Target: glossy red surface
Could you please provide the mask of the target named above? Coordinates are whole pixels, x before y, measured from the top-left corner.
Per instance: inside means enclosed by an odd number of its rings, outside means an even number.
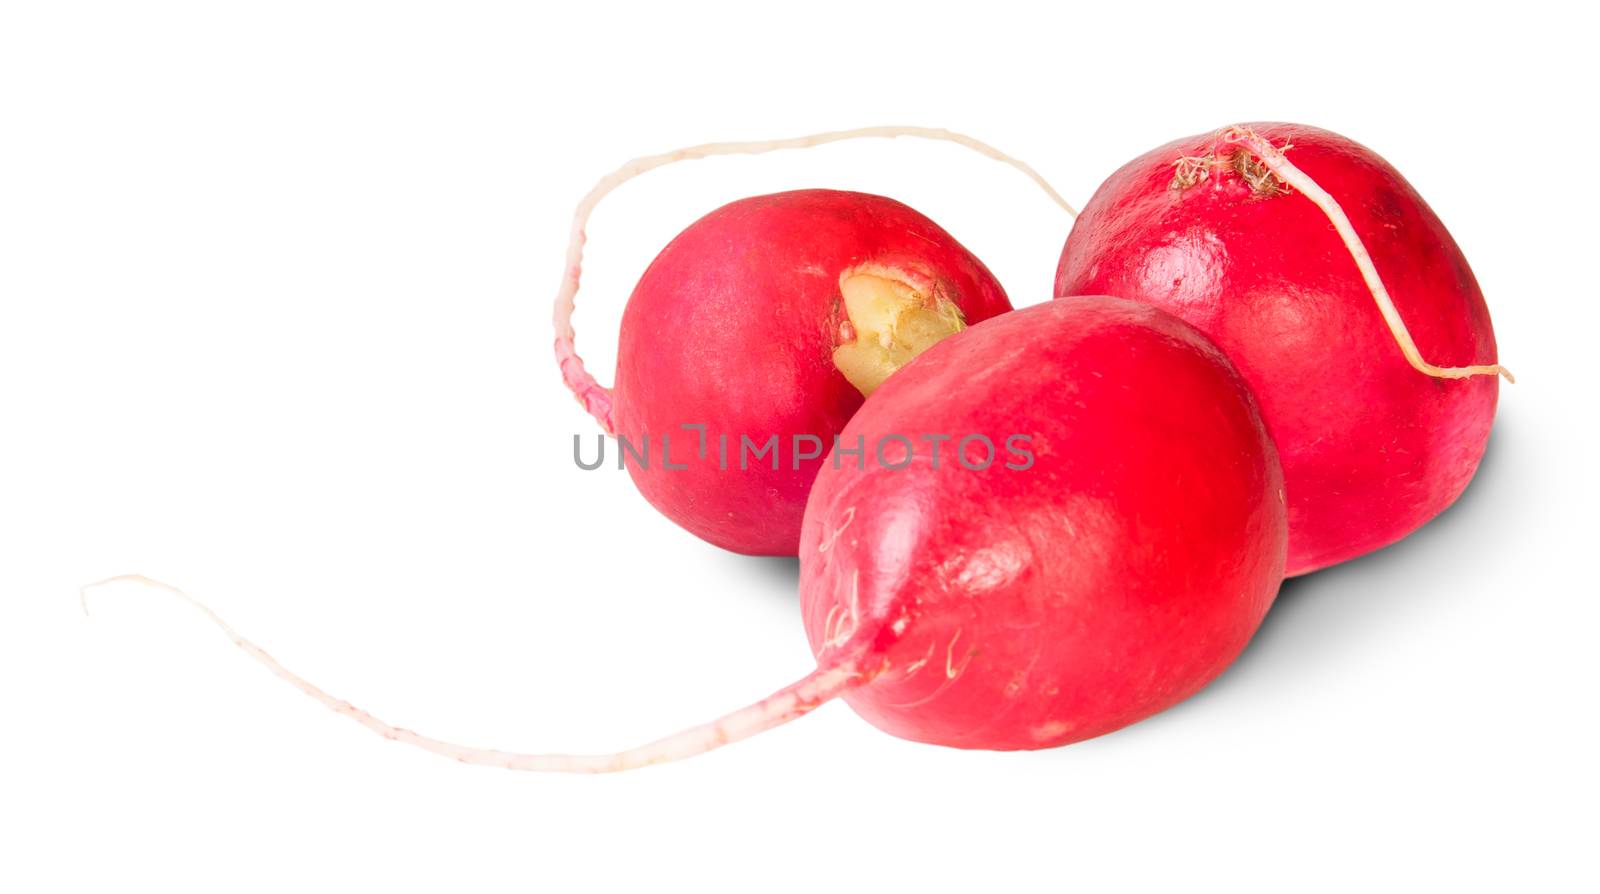
[[[888,669],[844,698],[867,720],[895,736],[950,746],[996,749],[1048,748],[1109,732],[1168,707],[1199,689],[1235,658],[1267,612],[1282,576],[1286,536],[1281,471],[1248,389],[1222,354],[1191,326],[1143,304],[1103,297],[1052,302],[1005,314],[937,344],[886,382],[844,428],[845,441],[906,435],[913,449],[889,440],[885,459],[902,470],[880,467],[870,452],[863,470],[846,459],[818,475],[800,545],[805,628],[820,665],[865,637],[884,655]],[[921,436],[986,434],[998,449],[989,469],[975,472],[958,462],[955,445]],[[1004,446],[1011,435],[1028,435],[1032,466]],[[966,458],[980,465],[985,450],[973,440]]]
[[[839,288],[841,274],[865,263],[894,267],[936,283],[972,323],[1011,309],[994,276],[947,232],[905,204],[874,195],[826,190],[805,190],[744,199],[710,212],[674,239],[651,264],[630,297],[623,319],[614,397],[616,432],[636,446],[648,435],[652,456],[648,470],[630,461],[628,467],[642,494],[669,518],[711,543],[744,554],[794,555],[806,498],[822,457],[794,463],[794,435],[819,437],[822,456],[864,398],[832,365],[844,315]],[[772,435],[779,437],[780,467],[772,470],[770,453],[740,469],[741,438],[748,435],[757,450]],[[662,435],[669,436],[672,462],[687,468],[670,470],[661,463]],[[700,432],[680,425],[706,425],[706,454],[701,456]],[[727,468],[721,468],[721,436],[728,441]]]
[[[1433,518],[1462,492],[1477,468],[1491,427],[1499,387],[1494,377],[1446,380],[1423,375],[1405,361],[1348,252],[1321,211],[1302,195],[1258,195],[1232,170],[1222,169],[1187,189],[1172,188],[1175,160],[1210,150],[1214,137],[1208,134],[1176,141],[1137,158],[1107,179],[1078,218],[1064,248],[1055,283],[1055,295],[1111,294],[1152,304],[1192,322],[1225,351],[1252,386],[1282,457],[1289,503],[1289,575],[1313,571],[1393,543]],[[1435,214],[1396,170],[1370,150],[1333,133],[1296,124],[1249,125],[1275,145],[1293,144],[1286,156],[1339,201],[1363,241],[1425,359],[1446,366],[1496,362],[1496,348],[1488,311],[1466,259]]]

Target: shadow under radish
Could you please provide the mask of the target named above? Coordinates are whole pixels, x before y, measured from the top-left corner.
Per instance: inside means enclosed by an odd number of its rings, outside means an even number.
[[[776,556],[744,557],[740,556],[740,560],[749,563],[759,580],[771,582],[773,591],[780,594],[788,601],[798,601],[800,569],[799,560],[797,556]]]
[[[1453,598],[1447,587],[1429,586],[1429,571],[1441,561],[1475,554],[1474,547],[1499,531],[1501,516],[1493,507],[1510,493],[1509,470],[1517,465],[1519,430],[1501,413],[1472,483],[1448,509],[1403,540],[1377,551],[1321,571],[1285,580],[1271,611],[1239,658],[1203,691],[1145,723],[1158,724],[1220,699],[1263,674],[1288,674],[1303,662],[1343,660],[1365,630],[1382,623],[1394,609],[1415,609],[1417,602],[1439,602]]]
[[[1496,508],[1515,498],[1511,470],[1519,464],[1519,440],[1525,433],[1501,413],[1473,481],[1456,501],[1433,520],[1400,542],[1328,569],[1285,580],[1272,609],[1238,659],[1206,688],[1168,710],[1110,735],[1116,737],[1162,730],[1167,724],[1184,721],[1212,705],[1253,687],[1260,691],[1293,685],[1302,668],[1316,674],[1359,653],[1366,634],[1400,611],[1415,612],[1420,604],[1436,603],[1443,612],[1454,592],[1430,580],[1441,563],[1473,556],[1490,556],[1505,516]]]

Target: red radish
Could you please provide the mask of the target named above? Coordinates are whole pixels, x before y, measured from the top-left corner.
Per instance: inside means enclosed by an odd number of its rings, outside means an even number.
[[[871,128],[768,143],[718,144],[637,160],[601,182],[579,208],[566,278],[556,306],[556,352],[567,384],[608,432],[618,436],[618,454],[645,498],[674,522],[713,544],[745,554],[794,555],[807,493],[835,435],[882,379],[942,337],[1011,308],[990,271],[942,229],[907,206],[886,198],[851,192],[809,190],[745,199],[719,208],[694,223],[662,250],[633,291],[623,317],[615,389],[605,390],[588,375],[574,352],[570,322],[587,216],[599,198],[626,179],[668,162],[710,155],[808,146],[856,137],[916,136],[957,142],[1020,168],[1061,201],[1031,169],[966,136],[916,128]]]
[[[1307,573],[1392,544],[1427,522],[1453,502],[1471,480],[1485,448],[1498,397],[1496,345],[1487,307],[1466,260],[1438,218],[1400,173],[1369,149],[1328,131],[1293,124],[1238,126],[1169,143],[1126,164],[1100,187],[1073,227],[1060,259],[1055,295],[1106,293],[1150,303],[1183,318],[1213,338],[1251,384],[1282,457],[1289,504],[1289,575]]]
[[[834,436],[889,373],[941,338],[1012,308],[1002,289],[985,267],[935,223],[892,199],[852,192],[809,190],[746,199],[726,205],[694,223],[665,248],[640,279],[623,316],[612,420],[616,437],[633,445],[648,445],[655,456],[626,465],[641,493],[669,518],[711,543],[746,554],[795,554],[807,493]]]
[[[1117,298],[1083,298],[1015,311],[938,346],[888,382],[845,429],[842,440],[922,433],[951,433],[939,465],[934,441],[917,440],[909,468],[899,472],[845,465],[821,474],[808,508],[802,551],[802,604],[809,640],[823,668],[838,659],[881,670],[874,680],[843,695],[855,710],[879,728],[904,738],[958,747],[1004,749],[1051,747],[1110,732],[1170,706],[1198,690],[1235,659],[1269,608],[1282,575],[1286,536],[1281,472],[1250,393],[1226,358],[1198,332],[1167,314]],[[1024,434],[1031,466],[973,471],[960,460],[982,461],[987,450],[975,441],[961,457],[959,437],[983,433],[998,445]]]
[[[789,721],[841,695],[874,726],[907,739],[965,748],[1028,749],[1061,745],[1115,730],[1174,704],[1204,686],[1236,657],[1268,610],[1282,576],[1287,534],[1279,464],[1252,397],[1224,355],[1192,327],[1151,307],[1108,297],[1055,301],[998,317],[935,346],[880,387],[842,432],[847,448],[860,439],[864,454],[824,467],[807,508],[801,557],[801,605],[818,668],[798,682],[724,719],[612,755],[528,755],[463,747],[391,726],[297,678],[202,607],[247,652],[307,693],[385,736],[469,763],[525,770],[603,772],[629,769],[701,753]]]

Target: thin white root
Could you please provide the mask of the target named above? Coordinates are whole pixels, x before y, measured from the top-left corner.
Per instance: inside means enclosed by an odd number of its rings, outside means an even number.
[[[1464,378],[1483,375],[1500,375],[1513,384],[1516,380],[1509,370],[1499,364],[1441,367],[1427,362],[1422,356],[1382,281],[1368,252],[1339,203],[1310,177],[1288,160],[1284,153],[1247,127],[1236,125],[1224,129],[1220,134],[1220,141],[1244,146],[1286,184],[1302,193],[1321,209],[1333,226],[1353,259],[1399,347],[1410,364],[1425,375],[1441,378]]]
[[[575,208],[562,282],[554,304],[555,354],[566,385],[607,433],[613,433],[611,390],[599,384],[588,371],[575,349],[575,333],[571,322],[581,274],[587,222],[598,202],[620,185],[658,167],[677,162],[730,154],[761,154],[777,150],[807,148],[853,139],[910,137],[956,143],[1014,168],[1030,178],[1058,205],[1075,219],[1078,213],[1033,167],[972,137],[944,129],[903,126],[880,126],[822,133],[776,140],[710,143],[634,159],[600,180]]]
[[[179,589],[141,575],[121,575],[87,585],[79,593],[86,614],[88,591],[115,584],[126,583],[158,589],[176,596],[202,613],[249,656],[314,700],[387,739],[407,744],[464,763],[524,771],[579,773],[605,773],[634,769],[694,756],[749,737],[798,718],[830,700],[873,679],[884,667],[869,667],[864,652],[837,657],[800,680],[755,703],[715,720],[628,750],[606,754],[528,754],[464,746],[432,738],[386,722],[344,700],[336,698],[291,671],[258,646],[243,637],[210,608]]]

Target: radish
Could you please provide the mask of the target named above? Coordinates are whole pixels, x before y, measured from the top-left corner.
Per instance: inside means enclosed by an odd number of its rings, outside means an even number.
[[[966,326],[1012,309],[1001,287],[983,265],[933,222],[892,199],[852,192],[808,190],[739,200],[710,213],[675,238],[652,263],[633,292],[623,317],[611,419],[619,444],[637,445],[655,455],[625,464],[642,495],[673,521],[713,544],[745,554],[795,554],[806,495],[832,439],[863,401],[889,374],[934,343]]]
[[[1031,168],[959,133],[913,128],[871,128],[768,143],[715,144],[633,161],[602,182],[579,207],[556,316],[556,354],[567,385],[607,432],[618,437],[617,456],[648,501],[677,524],[713,544],[748,555],[794,555],[807,493],[834,437],[867,396],[890,374],[938,340],[1011,308],[1003,290],[985,266],[935,223],[895,200],[853,192],[807,190],[750,198],[721,207],[695,222],[663,249],[635,287],[622,319],[615,389],[599,387],[575,353],[570,318],[578,282],[586,219],[599,199],[626,179],[668,162],[719,154],[800,147],[856,137],[914,136],[957,142],[1020,168],[1060,201]]]
[[[1289,575],[1310,573],[1400,540],[1449,506],[1471,480],[1486,446],[1498,395],[1496,348],[1488,308],[1465,258],[1433,211],[1395,169],[1372,151],[1325,129],[1276,123],[1241,126],[1175,141],[1135,159],[1107,178],[1078,218],[1063,249],[1055,284],[1056,296],[1105,293],[1146,302],[1182,317],[1215,340],[1251,384],[1282,457],[1289,504]]]
[[[1052,747],[1110,732],[1170,706],[1198,690],[1235,659],[1268,610],[1283,574],[1287,533],[1281,469],[1251,395],[1223,354],[1192,327],[1147,305],[1099,297],[1057,301],[1002,315],[934,346],[876,390],[840,435],[843,444],[862,443],[873,459],[844,461],[839,450],[820,473],[806,512],[801,553],[801,608],[818,667],[800,681],[724,718],[632,750],[606,755],[517,754],[455,745],[392,726],[298,678],[199,605],[241,648],[311,696],[385,736],[469,763],[525,770],[593,772],[624,770],[698,754],[792,720],[839,696],[876,727],[911,740],[965,748],[1024,749]]]

